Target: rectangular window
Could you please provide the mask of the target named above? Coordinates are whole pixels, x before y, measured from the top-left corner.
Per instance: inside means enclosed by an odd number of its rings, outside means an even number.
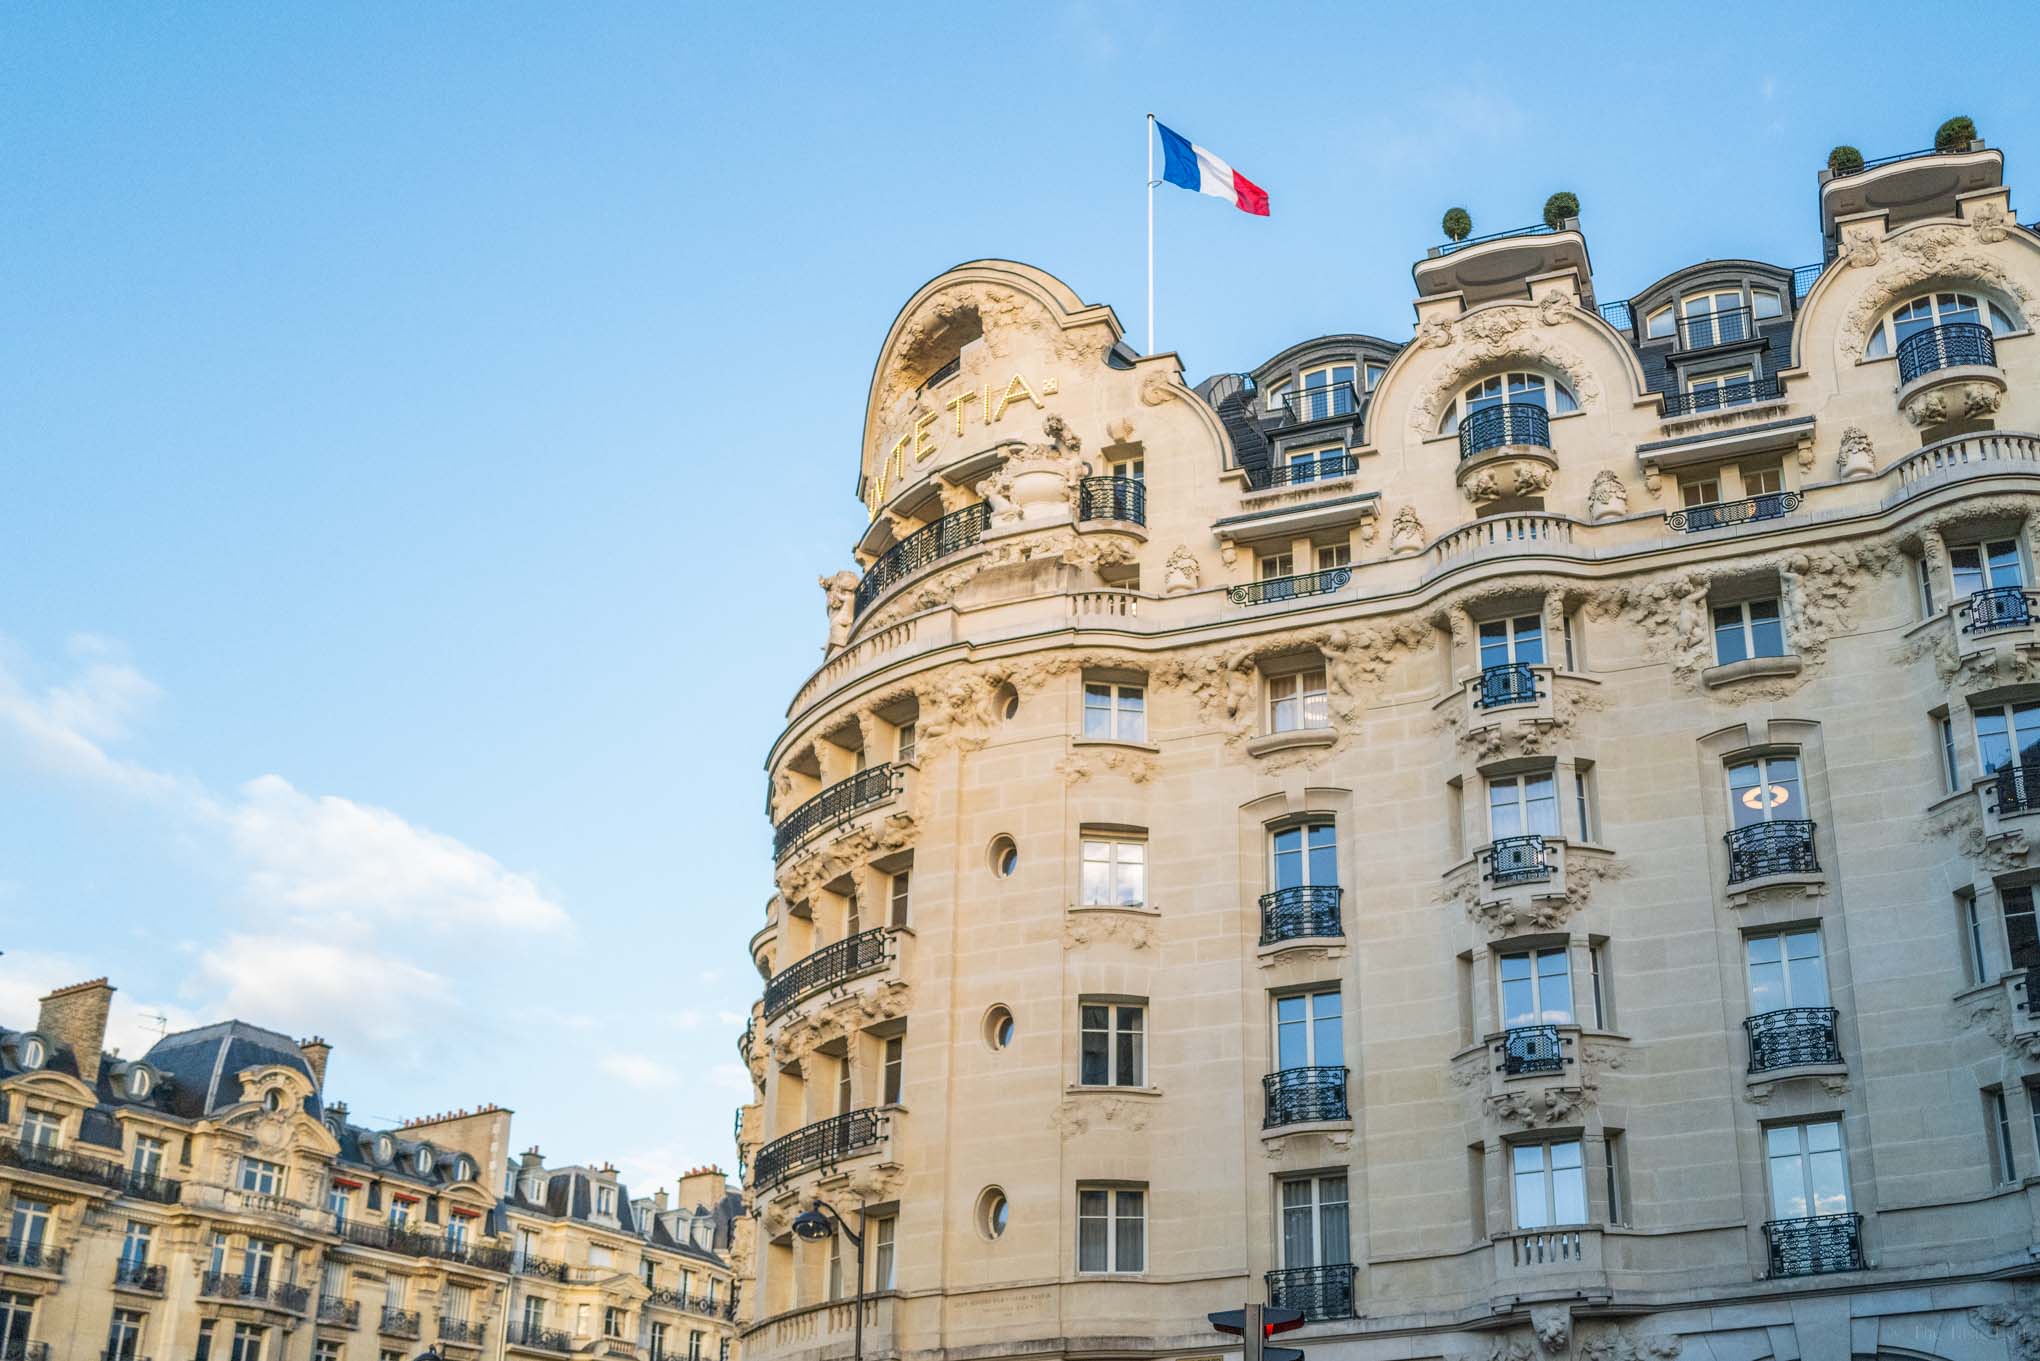
[[[1994,1178],[1999,1184],[2017,1181],[2016,1162],[2012,1140],[2012,1129],[2007,1101],[2002,1086],[1983,1089],[1982,1095],[1987,1131],[1992,1148],[1992,1161]]]
[[[46,1244],[52,1220],[52,1206],[48,1203],[24,1198],[17,1194],[13,1201],[10,1214],[8,1239],[11,1245],[23,1249],[39,1249]]]
[[[1973,893],[1958,892],[1955,899],[1957,920],[1969,984],[1980,985],[1994,977],[1989,968],[1989,954],[1986,947],[1982,915],[1978,901]]]
[[[51,1150],[58,1146],[61,1127],[58,1117],[52,1112],[30,1108],[24,1111],[21,1140],[24,1145],[33,1149]]]
[[[669,1326],[663,1322],[654,1321],[650,1324],[647,1340],[651,1361],[667,1361],[666,1338]]]
[[[392,1227],[403,1228],[408,1226],[411,1215],[412,1201],[392,1196],[388,1210],[388,1222]]]
[[[1961,786],[1955,740],[1955,730],[1952,718],[1944,715],[1937,722],[1939,733],[1945,789],[1949,792],[1958,792]]]
[[[2035,903],[2031,887],[2022,885],[2003,887],[2000,893],[2010,969],[2016,971],[2040,967],[2040,925],[2036,925]]]
[[[283,1170],[279,1164],[245,1156],[242,1160],[239,1186],[243,1191],[267,1195],[277,1194],[282,1184]]]
[[[1607,1130],[1604,1136],[1606,1163],[1606,1189],[1608,1200],[1608,1222],[1612,1224],[1628,1224],[1628,1188],[1627,1144],[1621,1130]]]
[[[910,893],[910,871],[903,870],[892,874],[890,882],[890,921],[892,926],[898,928],[907,926],[909,917]]]
[[[1327,727],[1329,722],[1325,670],[1315,670],[1272,676],[1267,681],[1270,707],[1270,731],[1275,733]]]
[[[472,1311],[473,1293],[472,1287],[448,1284],[444,1289],[441,1316],[452,1321],[464,1323],[470,1319]]]
[[[1975,710],[1975,721],[1980,760],[1984,774],[1988,775],[2016,763],[2022,766],[2040,765],[2040,702],[2029,702],[1993,705]]]
[[[1949,552],[1955,599],[1965,599],[1982,590],[2023,586],[2023,570],[2016,538],[1959,546],[1950,546]]]
[[[1850,1206],[1846,1167],[1838,1121],[1821,1121],[1769,1127],[1764,1133],[1773,1217],[1791,1219],[1849,1212]]]
[[[1293,554],[1288,553],[1271,553],[1260,556],[1258,563],[1259,578],[1265,581],[1287,577],[1294,574]]]
[[[211,1236],[208,1258],[208,1271],[217,1275],[224,1273],[228,1242],[227,1234],[216,1231]]]
[[[1738,828],[1774,820],[1802,820],[1806,818],[1797,758],[1782,756],[1770,756],[1729,766],[1730,808],[1733,825]]]
[[[1279,829],[1271,835],[1272,869],[1272,887],[1277,890],[1310,885],[1336,886],[1339,882],[1335,825],[1327,822],[1306,824]]]
[[[1777,657],[1785,655],[1779,602],[1773,599],[1742,602],[1716,607],[1713,611],[1715,647],[1717,663],[1726,664],[1757,657]]]
[[[897,1219],[888,1215],[871,1221],[874,1247],[872,1290],[877,1291],[888,1291],[895,1288],[896,1243]]]
[[[1530,835],[1559,835],[1555,781],[1551,772],[1540,773],[1493,778],[1488,781],[1491,839]]]
[[[341,1361],[341,1341],[328,1338],[319,1338],[314,1341],[313,1361]]]
[[[1351,566],[1352,558],[1350,542],[1317,546],[1315,553],[1315,568],[1319,571],[1324,571]]]
[[[1341,992],[1335,988],[1318,991],[1285,995],[1274,998],[1275,1065],[1278,1070],[1343,1066],[1343,1021]]]
[[[1081,845],[1080,903],[1093,906],[1137,906],[1145,903],[1146,867],[1146,843],[1142,840],[1085,836]]]
[[[392,1273],[385,1277],[385,1308],[402,1311],[406,1302],[408,1278]]]
[[[1934,594],[1931,569],[1927,560],[1923,558],[1914,562],[1919,587],[1922,618],[1931,618],[1937,613]]]
[[[262,1361],[264,1343],[266,1339],[266,1329],[249,1323],[235,1323],[231,1346],[230,1361]]]
[[[543,1328],[545,1316],[545,1300],[538,1296],[527,1295],[523,1301],[522,1314],[523,1328],[528,1331]]]
[[[1145,686],[1098,682],[1091,682],[1084,685],[1084,736],[1088,739],[1146,742]]]
[[[1137,1273],[1145,1270],[1145,1191],[1134,1189],[1080,1187],[1078,1191],[1078,1271],[1084,1273]]]
[[[1575,765],[1573,775],[1577,832],[1581,842],[1590,843],[1595,839],[1594,801],[1592,795],[1592,765],[1583,762]]]
[[[1503,1027],[1510,1030],[1533,1025],[1571,1025],[1574,1018],[1568,951],[1561,948],[1501,954],[1498,959]]]
[[[1719,485],[1716,477],[1706,477],[1682,478],[1679,483],[1682,505],[1688,508],[1712,504],[1719,501]]]
[[[1087,1086],[1118,1086],[1139,1087],[1144,1085],[1145,1011],[1144,1006],[1115,1003],[1084,1003],[1080,1005],[1080,1084]]]
[[[1598,1028],[1605,1030],[1613,1029],[1614,1022],[1610,972],[1608,960],[1609,945],[1604,939],[1590,944],[1589,953],[1592,998],[1595,1022]]]
[[[1577,1139],[1541,1143],[1515,1144],[1510,1147],[1516,1228],[1522,1230],[1587,1223],[1585,1177],[1580,1143]]]
[[[119,1261],[124,1265],[138,1267],[146,1265],[150,1259],[153,1236],[153,1226],[145,1222],[129,1220],[126,1224]]]
[[[1752,370],[1745,369],[1694,377],[1689,380],[1688,390],[1694,399],[1692,410],[1706,410],[1749,403],[1754,399],[1753,376]]]
[[[910,719],[898,726],[896,746],[896,760],[901,763],[911,763],[916,759],[917,745],[917,720]]]
[[[843,1299],[846,1295],[841,1234],[832,1234],[829,1239],[827,1263],[827,1298],[833,1301]]]
[[[352,1201],[352,1189],[335,1183],[329,1186],[326,1201],[326,1208],[337,1227],[344,1226],[351,1217]]]
[[[1757,1015],[1780,1009],[1798,1007],[1827,1007],[1829,997],[1819,932],[1811,929],[1750,936],[1746,937],[1746,955],[1752,1015]]]
[[[887,1037],[884,1043],[883,1072],[883,1104],[896,1106],[901,1100],[904,1040],[902,1036]]]
[[[456,1254],[466,1251],[469,1229],[468,1222],[464,1217],[449,1217],[445,1227],[445,1242],[448,1249]]]
[[[1745,466],[1741,470],[1744,495],[1751,497],[1774,494],[1782,491],[1782,473],[1780,465],[1774,463],[1756,467]]]
[[[614,1215],[616,1206],[616,1192],[614,1187],[600,1186],[597,1190],[597,1213],[605,1215]]]
[[[1348,1178],[1342,1174],[1286,1179],[1280,1183],[1281,1215],[1281,1266],[1286,1269],[1349,1264],[1351,1257],[1349,1235]]]
[[[136,1136],[131,1167],[138,1176],[153,1177],[161,1173],[166,1145],[162,1139],[145,1136]]]
[[[619,1338],[624,1336],[624,1315],[622,1310],[614,1306],[606,1306],[604,1310],[603,1329],[604,1336],[610,1338]]]
[[[1510,664],[1541,665],[1546,661],[1541,617],[1536,614],[1504,620],[1491,620],[1479,624],[1478,640],[1481,669]]]

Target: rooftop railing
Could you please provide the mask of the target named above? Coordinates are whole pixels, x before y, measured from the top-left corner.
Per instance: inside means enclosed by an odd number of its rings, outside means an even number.
[[[1445,243],[1431,249],[1432,256],[1443,256],[1473,246],[1513,237],[1555,234],[1559,229],[1542,222],[1528,226],[1495,232]]]
[[[1313,423],[1317,421],[1358,415],[1364,407],[1365,395],[1356,383],[1349,381],[1289,391],[1283,394],[1284,426]]]
[[[1677,318],[1678,348],[1682,351],[1698,350],[1748,340],[1756,335],[1754,315],[1749,307],[1736,307],[1705,313],[1683,315]]]

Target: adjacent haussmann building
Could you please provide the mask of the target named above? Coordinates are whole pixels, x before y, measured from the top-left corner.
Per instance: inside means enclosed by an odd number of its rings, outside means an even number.
[[[2032,590],[2040,456],[2040,235],[2016,223],[1998,151],[1977,144],[1820,176],[1818,264],[1707,260],[1619,297],[1602,292],[1578,221],[1442,245],[1416,263],[1414,336],[1326,335],[1190,388],[1174,355],[1133,353],[1114,315],[1035,267],[986,259],[949,270],[909,298],[878,351],[864,427],[858,569],[826,578],[830,640],[768,756],[777,890],[752,949],[766,987],[743,1046],[758,1093],[738,1123],[755,1223],[742,1339],[750,1361],[849,1357],[897,1358],[1215,1357],[1206,1313],[1253,1298],[1303,1308],[1312,1361],[1822,1361],[2040,1358],[2040,995],[2027,987],[2039,960],[2040,648]],[[790,1232],[817,1198],[865,1230],[864,1306],[847,1237]]]

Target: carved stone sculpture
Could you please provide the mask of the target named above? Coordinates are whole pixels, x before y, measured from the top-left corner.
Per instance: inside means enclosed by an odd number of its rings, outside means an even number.
[[[858,575],[846,569],[833,575],[819,578],[818,583],[824,591],[829,629],[827,648],[832,651],[841,648],[847,641],[854,619],[854,600],[859,581]]]
[[[1571,295],[1563,292],[1554,292],[1544,296],[1538,303],[1539,317],[1542,325],[1553,326],[1561,324],[1569,319],[1573,312],[1573,299]]]
[[[1596,522],[1617,518],[1628,513],[1628,497],[1625,485],[1617,474],[1610,470],[1605,469],[1596,474],[1588,495],[1589,520]]]
[[[1872,476],[1875,471],[1875,454],[1870,435],[1860,427],[1850,426],[1843,430],[1837,460],[1837,472],[1844,478],[1855,479]]]
[[[1842,254],[1847,266],[1875,266],[1881,258],[1881,250],[1878,236],[1874,229],[1865,228],[1847,233],[1845,239]]]
[[[1201,582],[1201,566],[1187,545],[1178,545],[1170,554],[1165,563],[1164,570],[1163,593],[1167,595],[1177,595],[1198,589]]]
[[[1401,556],[1420,551],[1424,544],[1424,528],[1413,506],[1406,504],[1398,509],[1392,522],[1389,545],[1392,555]]]
[[[1448,320],[1436,316],[1424,319],[1419,328],[1418,338],[1420,343],[1426,346],[1442,348],[1451,345],[1453,338],[1452,325]]]
[[[2003,208],[1993,202],[1979,206],[1971,215],[1969,221],[1975,230],[1977,239],[1980,243],[1993,244],[2005,238],[2007,226],[2007,216]]]

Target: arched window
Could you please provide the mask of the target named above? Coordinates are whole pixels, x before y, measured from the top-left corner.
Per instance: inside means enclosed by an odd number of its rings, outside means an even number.
[[[1460,420],[1476,411],[1506,404],[1523,404],[1541,407],[1551,414],[1564,414],[1578,409],[1578,403],[1573,393],[1563,382],[1536,372],[1510,372],[1485,379],[1470,386],[1446,412],[1440,427],[1442,434],[1456,433]]]
[[[1993,336],[2004,336],[2020,329],[2008,312],[1995,301],[1975,293],[1947,291],[1928,294],[1910,300],[1882,319],[1871,333],[1864,351],[1864,358],[1877,358],[1891,353],[1908,338],[1930,328],[1964,323],[1988,325]]]

